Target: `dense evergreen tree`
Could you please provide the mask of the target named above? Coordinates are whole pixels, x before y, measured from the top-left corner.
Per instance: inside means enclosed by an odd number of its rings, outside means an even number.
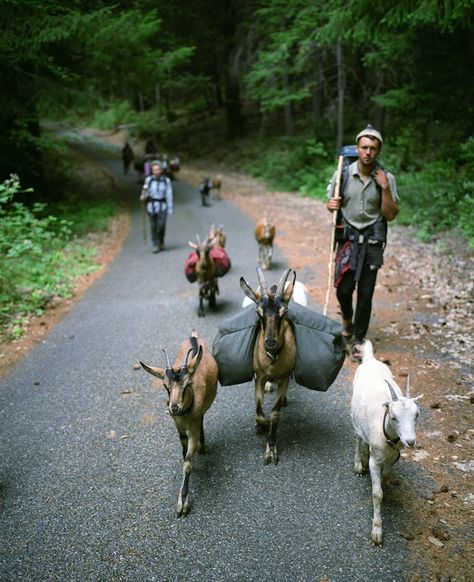
[[[474,0],[388,0],[382,3],[365,0],[230,0],[222,3],[211,0],[131,0],[103,1],[77,0],[64,4],[56,0],[0,0],[0,74],[3,88],[0,98],[0,177],[5,178],[13,171],[19,172],[25,185],[41,183],[41,143],[38,119],[65,111],[90,111],[124,99],[140,110],[152,110],[169,121],[187,112],[211,114],[221,107],[226,114],[228,139],[243,135],[245,112],[257,111],[261,129],[288,135],[311,128],[315,135],[329,129],[341,141],[368,119],[398,139],[432,146],[434,152],[442,143],[464,142],[473,131],[473,26]]]

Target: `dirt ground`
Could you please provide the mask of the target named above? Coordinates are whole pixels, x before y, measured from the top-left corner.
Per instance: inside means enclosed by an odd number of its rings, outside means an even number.
[[[419,243],[407,227],[390,227],[384,267],[379,273],[369,336],[374,344],[377,357],[389,364],[398,383],[404,387],[408,373],[414,395],[425,394],[419,404],[422,412],[417,431],[418,442],[415,451],[402,451],[401,462],[418,463],[429,477],[423,484],[401,483],[390,493],[399,498],[414,517],[406,531],[398,533],[410,543],[413,554],[413,574],[407,582],[469,582],[474,580],[472,521],[474,506],[473,476],[474,468],[473,444],[474,438],[471,407],[474,401],[472,360],[473,346],[474,254],[454,239],[441,238],[430,244]],[[264,209],[270,209],[277,230],[276,243],[291,268],[303,274],[314,303],[324,304],[326,298],[331,219],[322,202],[283,192],[268,192],[259,182],[240,174],[193,159],[193,164],[184,164],[178,175],[179,179],[197,186],[203,175],[222,174],[221,197],[237,204],[242,211],[255,221],[263,215]],[[32,319],[23,338],[9,344],[0,344],[1,376],[5,376],[14,364],[39,342],[92,283],[105,272],[107,266],[120,250],[129,228],[128,218],[124,214],[112,222],[109,234],[95,237],[94,243],[100,248],[96,259],[103,266],[98,273],[78,280],[74,299],[59,303],[42,317]],[[81,165],[93,180],[110,188],[110,179],[98,165],[82,160]],[[331,290],[328,314],[331,318],[339,319],[335,293]],[[357,365],[347,360],[345,364],[351,377]],[[109,141],[123,144],[123,136],[109,136]]]

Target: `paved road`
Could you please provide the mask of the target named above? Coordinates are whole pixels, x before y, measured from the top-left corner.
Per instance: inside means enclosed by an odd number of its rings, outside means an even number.
[[[132,201],[133,227],[122,251],[105,274],[49,335],[0,385],[0,467],[2,520],[0,538],[0,579],[29,581],[286,582],[315,582],[323,578],[333,582],[399,582],[407,580],[410,569],[406,543],[399,535],[409,517],[409,507],[387,498],[384,509],[386,547],[373,549],[368,539],[371,523],[370,478],[358,479],[352,474],[353,439],[349,414],[349,384],[344,369],[328,393],[318,393],[292,384],[279,432],[281,459],[278,466],[263,466],[264,439],[254,434],[252,384],[219,388],[217,398],[206,418],[208,455],[197,458],[191,482],[195,502],[188,518],[175,518],[175,504],[181,477],[181,452],[173,422],[166,414],[164,393],[153,387],[153,378],[132,366],[140,359],[161,366],[163,346],[174,356],[179,343],[195,326],[202,337],[212,342],[220,320],[238,311],[242,297],[238,282],[241,275],[256,284],[253,224],[232,205],[222,200],[209,208],[201,208],[196,190],[178,180],[175,184],[176,213],[170,218],[166,252],[154,256],[143,242],[137,198],[139,189],[135,174],[123,178],[118,151],[88,143],[87,150],[117,176]],[[233,269],[222,279],[217,311],[203,319],[197,318],[197,288],[186,281],[182,269],[189,250],[186,241],[205,235],[211,222],[225,224]],[[276,249],[276,268],[267,277],[275,283],[285,265],[282,254]],[[413,480],[415,468],[399,463],[396,474]]]

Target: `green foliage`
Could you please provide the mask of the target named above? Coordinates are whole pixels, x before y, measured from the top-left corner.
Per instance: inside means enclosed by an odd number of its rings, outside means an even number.
[[[435,234],[446,231],[461,232],[466,238],[472,248],[474,248],[474,202],[472,172],[472,167],[460,169],[450,161],[438,161],[427,162],[422,168],[406,172],[400,172],[397,176],[398,187],[401,194],[401,211],[397,220],[401,223],[411,225],[416,228],[418,236],[423,240],[428,240]]]
[[[227,164],[236,165],[244,171],[266,183],[269,188],[297,192],[301,195],[316,196],[322,198],[325,194],[327,184],[334,170],[330,164],[330,157],[324,144],[313,138],[289,138],[283,137],[264,140],[244,140],[238,144],[234,143],[232,149],[225,160]]]
[[[56,296],[67,297],[71,295],[75,278],[83,274],[96,270],[100,266],[93,262],[94,249],[73,236],[101,228],[105,228],[107,219],[114,210],[110,204],[100,205],[96,207],[64,206],[58,209],[58,215],[47,214],[45,205],[36,203],[29,208],[24,204],[15,201],[15,196],[22,191],[18,177],[13,175],[0,185],[0,219],[2,226],[0,233],[0,335],[9,338],[19,337],[30,314],[40,315],[50,300]]]
[[[110,104],[105,108],[100,110],[96,110],[94,115],[91,120],[92,126],[103,130],[107,130],[116,129],[119,124],[135,123],[138,117],[137,113],[132,109],[129,102],[125,101],[121,101]]]

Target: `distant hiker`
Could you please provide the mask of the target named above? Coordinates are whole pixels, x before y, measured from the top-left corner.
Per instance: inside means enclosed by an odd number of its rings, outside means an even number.
[[[152,174],[151,165],[152,162],[155,157],[157,157],[152,154],[145,154],[144,161],[144,165],[143,169],[145,177],[147,177],[151,175]]]
[[[127,174],[134,159],[134,154],[133,150],[128,141],[127,141],[122,149],[122,154],[123,168],[124,174]]]
[[[151,164],[152,175],[145,178],[140,197],[140,201],[146,204],[146,210],[149,218],[152,244],[154,254],[164,250],[164,244],[167,216],[173,214],[173,197],[172,184],[170,179],[162,174],[162,168],[161,163],[157,160],[153,160]]]
[[[352,356],[354,361],[362,361],[362,344],[368,330],[371,315],[372,301],[378,270],[383,265],[383,254],[386,242],[387,222],[393,220],[399,212],[398,203],[399,199],[394,176],[383,170],[377,159],[382,147],[383,141],[381,133],[369,125],[356,136],[358,158],[347,167],[346,176],[342,175],[341,186],[341,198],[333,198],[336,182],[336,171],[328,188],[328,196],[327,209],[331,212],[340,212],[339,236],[335,264],[335,281],[337,299],[341,307],[345,339],[348,343],[353,337]],[[354,315],[352,298],[357,286],[357,301]]]
[[[202,205],[205,206],[210,206],[209,201],[209,195],[210,191],[212,188],[211,182],[209,177],[204,177],[204,178],[200,185],[199,190],[201,197]]]
[[[152,139],[148,139],[145,144],[145,150],[144,148],[145,154],[154,154],[156,151],[156,147],[154,142]]]

